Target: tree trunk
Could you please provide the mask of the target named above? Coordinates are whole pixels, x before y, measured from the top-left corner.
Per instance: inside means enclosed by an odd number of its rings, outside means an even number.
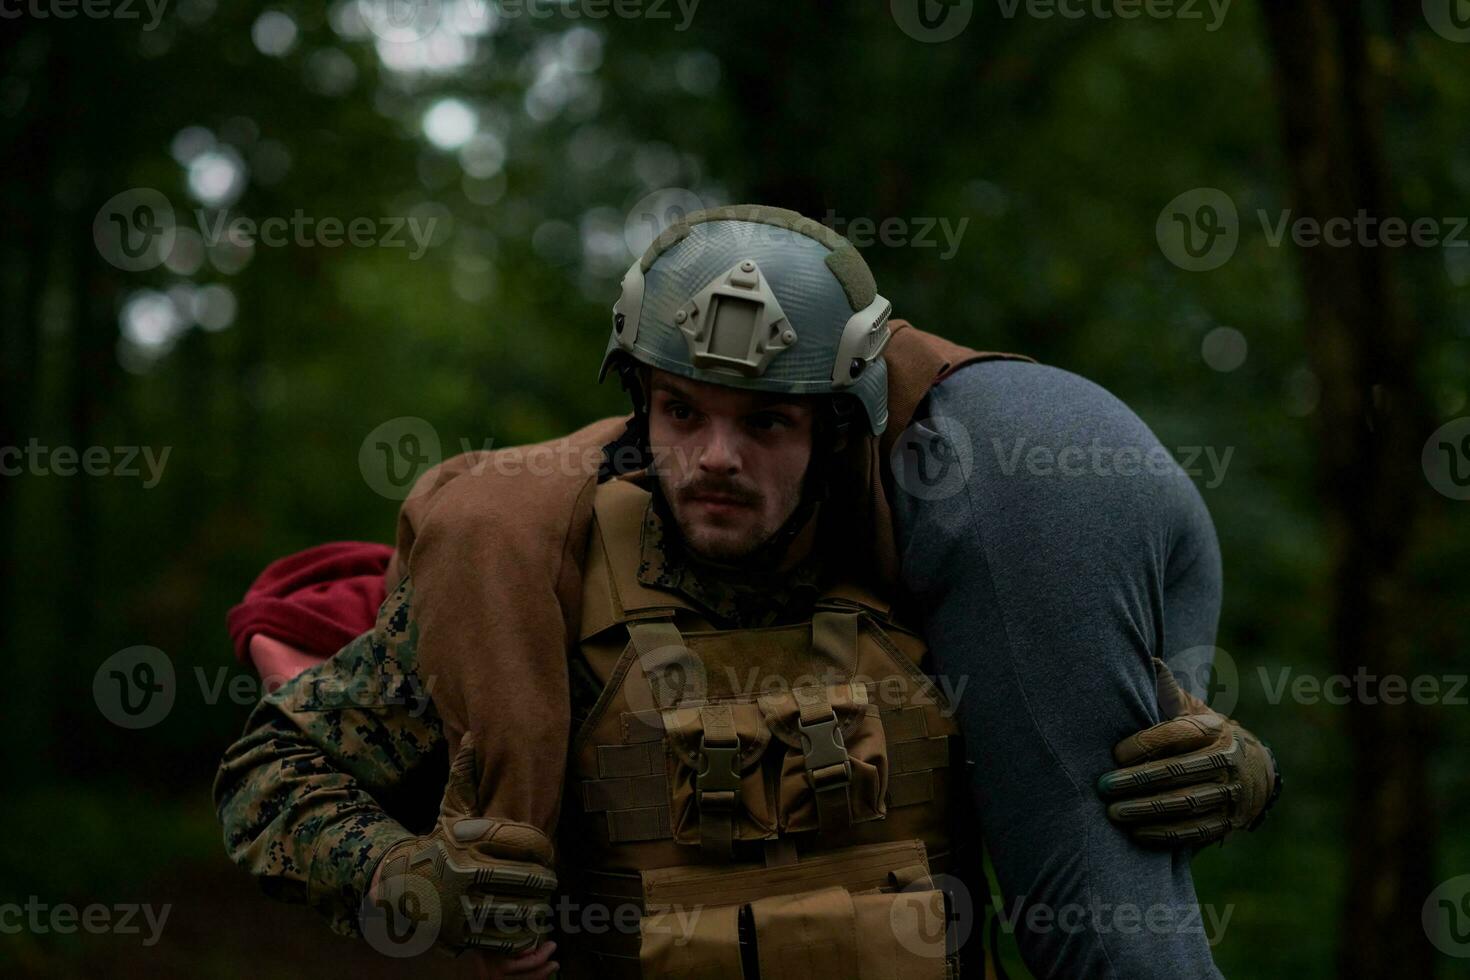
[[[1351,246],[1301,248],[1298,256],[1306,314],[1305,341],[1323,393],[1317,415],[1318,469],[1332,564],[1332,670],[1348,675],[1413,675],[1414,617],[1406,615],[1405,561],[1427,487],[1418,464],[1425,419],[1413,381],[1419,340],[1396,298],[1390,248]],[[1428,713],[1421,705],[1382,705],[1371,686],[1363,697],[1355,684],[1346,712],[1352,768],[1346,823],[1348,869],[1337,975],[1345,978],[1432,977],[1433,953],[1419,920],[1421,904],[1432,889],[1434,832],[1427,778]],[[1260,4],[1274,58],[1294,219],[1354,218],[1361,211],[1380,220],[1393,212],[1386,174],[1375,78],[1360,6],[1323,0],[1275,0]]]

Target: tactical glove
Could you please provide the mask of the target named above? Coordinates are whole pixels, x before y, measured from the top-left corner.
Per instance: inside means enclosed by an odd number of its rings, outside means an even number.
[[[1280,793],[1282,782],[1273,753],[1251,733],[1183,689],[1163,661],[1156,659],[1160,711],[1168,720],[1123,739],[1114,748],[1114,757],[1122,768],[1103,774],[1097,783],[1100,794],[1111,801],[1107,817],[1127,831],[1137,843],[1157,847],[1198,846],[1220,840],[1236,829],[1255,830]]]
[[[437,923],[437,945],[455,954],[472,948],[502,954],[516,954],[536,947],[550,927],[549,897],[557,887],[556,876],[549,866],[553,858],[552,843],[536,826],[481,816],[476,813],[477,772],[473,736],[466,734],[452,765],[437,824],[427,836],[407,838],[390,846],[378,865],[376,901],[404,915]]]

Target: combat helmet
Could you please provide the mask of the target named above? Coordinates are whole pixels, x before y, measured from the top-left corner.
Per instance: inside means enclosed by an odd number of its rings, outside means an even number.
[[[693,212],[661,233],[625,274],[613,313],[612,331],[597,378],[615,369],[633,402],[634,413],[622,438],[605,448],[602,478],[648,465],[652,459],[647,442],[648,393],[641,382],[642,368],[655,368],[693,380],[748,390],[822,396],[815,421],[812,460],[805,478],[802,503],[770,544],[777,550],[799,530],[817,501],[827,496],[835,454],[860,436],[880,436],[887,422],[887,369],[882,354],[889,339],[890,302],[879,294],[869,268],[852,244],[834,231],[791,210],[741,204]]]
[[[854,246],[836,232],[791,210],[744,205],[696,211],[667,228],[626,272],[613,314],[613,327],[599,373],[599,381],[615,366],[628,386],[631,364],[643,364],[694,380],[756,391],[835,396],[832,409],[840,416],[860,407],[869,433],[880,435],[887,422],[887,371],[881,355],[889,336],[887,322],[892,305],[878,293],[872,274]],[[633,391],[636,410],[645,393]]]

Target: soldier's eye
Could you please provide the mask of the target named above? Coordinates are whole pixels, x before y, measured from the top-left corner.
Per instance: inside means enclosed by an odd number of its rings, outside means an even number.
[[[749,424],[758,430],[767,431],[779,428],[789,428],[792,424],[791,419],[779,412],[762,412],[749,417]]]

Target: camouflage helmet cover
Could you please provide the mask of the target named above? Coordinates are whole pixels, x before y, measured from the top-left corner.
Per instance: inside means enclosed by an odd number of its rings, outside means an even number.
[[[881,354],[888,340],[889,302],[877,293],[871,271],[853,246],[834,231],[795,212],[762,206],[733,206],[694,212],[664,231],[626,273],[598,380],[620,356],[694,380],[750,390],[805,394],[849,394],[862,405],[872,435],[881,434],[887,422],[887,370]]]

